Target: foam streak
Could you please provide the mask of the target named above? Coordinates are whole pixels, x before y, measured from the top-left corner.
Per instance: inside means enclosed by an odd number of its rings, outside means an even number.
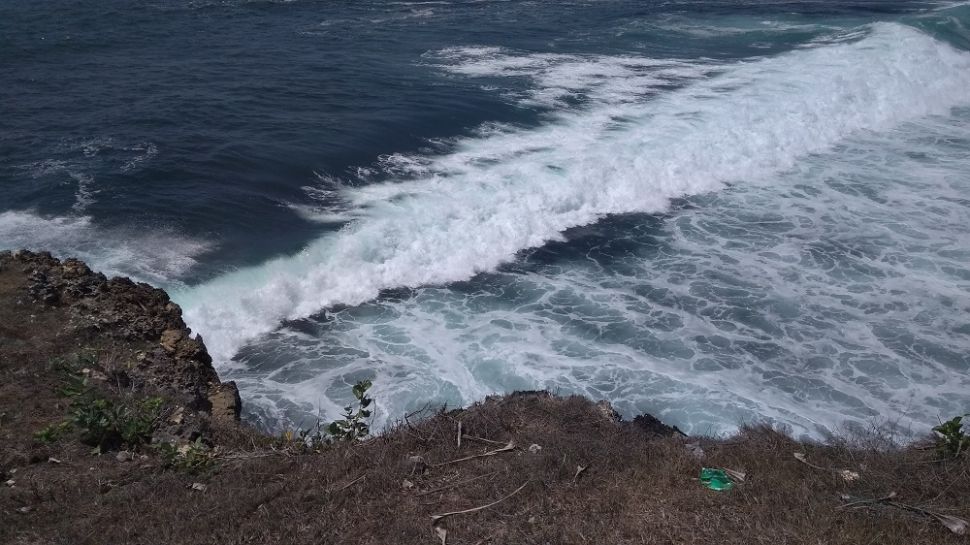
[[[879,23],[864,40],[790,52],[780,56],[726,67],[723,73],[651,99],[630,101],[626,78],[616,82],[616,100],[601,100],[582,112],[563,112],[552,123],[538,129],[500,133],[460,142],[455,151],[422,164],[427,173],[417,180],[371,186],[347,193],[346,198],[363,209],[363,217],[336,234],[312,242],[302,253],[232,273],[176,295],[192,328],[202,332],[216,360],[224,364],[247,342],[274,329],[282,320],[304,317],[336,303],[355,305],[376,297],[383,288],[453,283],[512,259],[518,251],[557,239],[566,228],[592,223],[608,214],[664,211],[672,198],[718,190],[729,182],[763,180],[794,165],[801,156],[826,150],[853,132],[886,130],[903,121],[943,112],[968,100],[970,57],[907,26]],[[600,85],[611,86],[608,74]]]

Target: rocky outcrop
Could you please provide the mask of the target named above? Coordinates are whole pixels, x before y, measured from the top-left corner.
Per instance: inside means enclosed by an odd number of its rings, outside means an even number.
[[[649,414],[636,415],[629,425],[651,437],[667,437],[677,435],[687,437],[687,435],[677,427],[665,424],[655,417]]]
[[[636,415],[632,420],[624,420],[622,416],[609,401],[603,400],[594,403],[582,397],[572,396],[583,407],[582,413],[593,418],[587,418],[588,422],[598,422],[606,425],[634,431],[636,433],[645,435],[649,438],[661,438],[677,436],[688,437],[679,428],[665,424],[655,417],[649,414]],[[542,405],[544,403],[561,404],[562,398],[544,390],[532,390],[530,391],[516,391],[506,395],[492,396],[487,397],[482,403],[487,404],[513,404],[527,406],[534,404]],[[456,413],[460,413],[463,409],[458,409]]]
[[[209,400],[211,403],[211,412],[212,418],[218,422],[227,422],[238,421],[240,418],[242,404],[238,390],[234,383],[228,382],[214,388],[209,395]]]
[[[193,334],[183,321],[181,310],[163,290],[125,278],[107,278],[76,259],[58,260],[47,253],[19,252],[0,252],[0,271],[20,271],[26,279],[20,289],[32,304],[62,311],[67,317],[66,323],[59,324],[73,336],[117,349],[107,352],[118,356],[103,358],[95,378],[130,385],[133,389],[160,392],[178,401],[189,411],[211,412],[214,420],[225,422],[238,420],[240,411],[239,395],[234,383],[220,381],[201,337]]]

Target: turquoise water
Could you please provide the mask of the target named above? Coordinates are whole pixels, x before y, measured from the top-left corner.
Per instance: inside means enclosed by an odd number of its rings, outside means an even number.
[[[746,422],[767,421],[816,438],[852,426],[887,425],[906,435],[970,407],[970,29],[970,5],[925,3],[551,2],[224,2],[64,3],[59,9],[17,1],[0,8],[0,98],[5,108],[0,123],[0,247],[35,247],[84,258],[96,266],[166,286],[183,307],[189,324],[203,335],[223,377],[239,382],[251,418],[273,427],[335,416],[359,378],[374,379],[379,424],[428,403],[465,404],[493,392],[541,388],[611,400],[626,415],[648,411],[692,433],[725,433]]]

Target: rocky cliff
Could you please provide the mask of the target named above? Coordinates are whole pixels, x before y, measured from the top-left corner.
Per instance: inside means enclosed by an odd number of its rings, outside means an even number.
[[[48,253],[0,252],[0,371],[15,377],[39,377],[55,362],[69,360],[80,366],[88,381],[147,395],[164,396],[170,418],[158,433],[191,439],[206,433],[211,423],[231,423],[239,418],[240,402],[235,383],[220,381],[201,338],[193,335],[182,319],[181,310],[163,290],[124,278],[108,278],[75,259],[57,260]],[[36,400],[49,397],[44,384],[26,384],[11,378],[0,389],[10,400],[27,394]]]

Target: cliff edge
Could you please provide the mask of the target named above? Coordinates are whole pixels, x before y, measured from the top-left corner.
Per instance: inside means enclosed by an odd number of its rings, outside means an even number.
[[[273,437],[238,422],[240,404],[235,384],[220,382],[201,339],[186,328],[179,309],[162,290],[120,278],[107,279],[76,260],[23,251],[0,253],[0,543],[5,544],[395,544],[735,544],[966,543],[964,521],[970,517],[970,456],[943,458],[932,448],[900,447],[881,436],[844,438],[823,444],[800,442],[767,427],[747,427],[731,438],[687,437],[647,414],[624,423],[607,403],[534,391],[489,397],[464,409],[429,409],[405,416],[380,434],[353,441],[321,441],[296,429]],[[712,470],[731,481],[730,486],[703,479]]]
[[[64,375],[72,365],[92,389],[123,391],[129,395],[158,396],[164,401],[162,424],[155,429],[160,438],[193,440],[210,435],[211,425],[230,424],[239,419],[240,403],[235,383],[221,383],[201,338],[193,336],[182,320],[180,308],[160,289],[124,278],[108,278],[75,259],[58,260],[45,253],[21,252],[0,252],[0,397],[4,404],[5,421],[19,417],[38,428],[52,417],[60,417],[62,401],[57,392],[70,377]],[[0,440],[5,447],[0,455],[0,467],[12,456],[29,456],[29,448],[10,434],[9,426],[1,426]]]

